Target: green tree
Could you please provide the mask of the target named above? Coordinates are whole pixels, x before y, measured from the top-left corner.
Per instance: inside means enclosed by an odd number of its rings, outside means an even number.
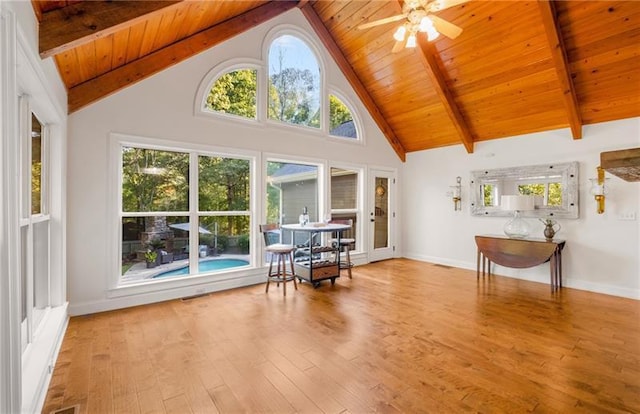
[[[199,158],[199,183],[198,187],[199,195],[198,211],[248,211],[250,207],[250,164],[248,160],[218,157],[203,156]],[[243,220],[238,220],[236,215],[229,215],[224,218],[224,222],[218,217],[219,228],[223,234],[233,235],[248,232],[248,223],[246,228]]]
[[[317,97],[319,86],[318,80],[310,70],[293,67],[285,67],[285,51],[279,47],[278,54],[278,60],[272,68],[270,75],[268,116],[272,119],[276,119],[285,122],[300,125],[319,127],[319,114],[313,110],[313,102]]]
[[[188,184],[189,158],[188,154],[184,153],[156,150],[142,148],[124,147],[122,151],[122,211],[140,212],[163,211],[188,211]]]
[[[329,95],[329,121],[330,119],[329,128],[330,131],[342,124],[349,121],[353,120],[351,113],[347,106],[343,104],[343,103],[340,99],[333,95]]]
[[[257,86],[257,71],[252,69],[242,69],[226,73],[217,79],[207,97],[205,107],[212,111],[227,113],[250,118],[256,118],[257,104],[256,106]]]

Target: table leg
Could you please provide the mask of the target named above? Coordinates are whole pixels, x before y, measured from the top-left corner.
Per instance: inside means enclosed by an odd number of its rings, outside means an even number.
[[[551,290],[552,292],[556,291],[557,275],[557,269],[556,252],[555,252],[551,255],[550,260],[550,282]]]
[[[558,265],[557,263],[558,271],[558,283],[560,288],[562,288],[562,251],[559,247],[558,250]]]
[[[480,271],[480,267],[481,253],[479,247],[477,250],[477,279],[479,279]]]

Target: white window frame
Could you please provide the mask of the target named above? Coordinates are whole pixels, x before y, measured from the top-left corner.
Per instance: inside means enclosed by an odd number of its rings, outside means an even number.
[[[364,212],[365,182],[365,175],[366,167],[362,165],[338,163],[328,163],[326,182],[327,182],[327,212],[333,216],[334,214],[355,213],[356,217],[356,226],[354,230],[356,235],[356,244],[353,253],[364,252],[363,238],[364,236],[363,227],[363,222],[366,218]],[[356,208],[352,209],[331,209],[332,202],[331,197],[331,168],[340,168],[340,169],[356,171],[358,175],[357,180]]]
[[[232,59],[215,66],[205,76],[200,83],[195,97],[194,106],[194,115],[211,119],[222,119],[226,121],[255,124],[264,124],[264,120],[266,112],[266,102],[264,101],[266,96],[266,90],[263,84],[263,77],[264,67],[262,61],[247,58],[245,59]],[[244,69],[257,70],[256,87],[256,118],[250,118],[228,113],[206,110],[205,106],[208,95],[216,81],[222,76],[233,71]],[[261,89],[265,89],[264,93]]]
[[[327,71],[329,67],[326,62],[320,46],[315,40],[295,25],[283,24],[272,28],[267,34],[261,48],[262,54],[261,59],[245,58],[233,58],[216,65],[202,79],[195,95],[193,112],[194,116],[212,120],[222,120],[262,128],[266,126],[291,131],[299,131],[303,129],[309,138],[323,138],[327,140],[341,143],[363,145],[365,141],[365,132],[359,112],[354,104],[354,100],[338,88],[327,83],[328,76]],[[317,128],[283,122],[267,118],[269,73],[268,66],[268,59],[271,42],[282,35],[290,35],[296,37],[305,43],[314,54],[318,62],[320,74],[320,127]],[[205,110],[204,107],[209,91],[220,76],[238,69],[257,69],[257,93],[256,100],[257,110],[256,119],[248,118],[232,114]],[[329,134],[329,94],[337,96],[350,109],[358,135],[357,139],[338,137]]]
[[[109,247],[110,279],[108,297],[119,297],[173,289],[211,282],[217,282],[253,276],[257,267],[256,250],[254,229],[257,218],[258,179],[256,166],[260,159],[259,153],[252,151],[185,143],[180,141],[175,141],[113,133],[109,137],[109,191],[115,196],[111,197],[110,216]],[[213,273],[194,273],[182,278],[164,278],[136,283],[122,282],[121,273],[122,217],[136,215],[152,216],[150,215],[188,216],[191,223],[198,223],[201,213],[197,208],[198,195],[196,187],[195,195],[191,185],[197,185],[198,174],[197,159],[198,155],[247,159],[250,163],[250,175],[251,187],[249,208],[251,255],[250,266],[239,269]],[[182,212],[137,212],[133,214],[122,211],[122,173],[121,150],[122,146],[186,153],[190,154],[190,178],[189,210]],[[189,241],[190,251],[197,251],[197,238],[193,237]],[[190,273],[197,269],[197,261],[190,260]]]
[[[326,65],[320,48],[311,37],[294,25],[279,25],[270,30],[265,37],[263,44],[263,60],[265,68],[263,76],[265,100],[264,104],[265,114],[265,122],[275,125],[288,127],[301,128],[307,131],[316,131],[324,135],[328,135],[328,120],[326,108],[328,108],[328,98],[326,84]],[[319,79],[319,96],[320,124],[318,128],[302,125],[293,124],[268,118],[266,112],[268,104],[267,92],[267,85],[269,85],[269,78],[270,74],[269,67],[269,56],[271,47],[274,41],[278,38],[286,35],[296,37],[305,44],[314,55],[318,63]]]
[[[21,298],[26,300],[26,310],[26,319],[22,321],[22,352],[26,352],[29,344],[33,343],[38,330],[51,308],[52,297],[51,292],[51,236],[49,206],[50,167],[48,127],[31,107],[31,99],[27,94],[19,97],[20,141],[20,223],[20,233],[26,231],[26,241],[21,247],[22,262],[26,267],[20,271],[26,273],[26,282],[21,291]],[[40,200],[41,208],[39,213],[35,214],[31,213],[32,203],[32,114],[38,119],[42,127],[41,136],[41,177]],[[36,286],[36,278],[38,278],[38,286],[44,284],[46,290],[44,299],[45,305],[40,309],[36,309],[34,298]],[[46,247],[45,257],[34,258],[35,244],[44,241]],[[45,239],[37,238],[34,229],[35,225],[45,225]],[[36,273],[36,267],[43,272]],[[42,261],[36,266],[36,261]]]

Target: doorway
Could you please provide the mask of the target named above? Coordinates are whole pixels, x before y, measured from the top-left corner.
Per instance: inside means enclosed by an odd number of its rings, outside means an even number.
[[[369,247],[369,260],[372,262],[393,258],[395,250],[395,180],[395,172],[388,170],[382,170],[372,169],[369,174],[370,178],[369,183],[369,232],[370,236]]]

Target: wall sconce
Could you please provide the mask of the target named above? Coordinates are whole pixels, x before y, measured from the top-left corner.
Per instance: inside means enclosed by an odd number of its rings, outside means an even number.
[[[452,199],[454,203],[454,211],[462,210],[461,209],[461,177],[459,176],[455,178],[457,183],[455,186],[451,186],[452,192]]]
[[[605,210],[605,195],[609,192],[605,185],[605,183],[608,178],[605,178],[605,171],[599,165],[597,168],[597,178],[590,178],[591,183],[591,187],[590,192],[594,196],[597,203],[597,214],[603,214]]]

